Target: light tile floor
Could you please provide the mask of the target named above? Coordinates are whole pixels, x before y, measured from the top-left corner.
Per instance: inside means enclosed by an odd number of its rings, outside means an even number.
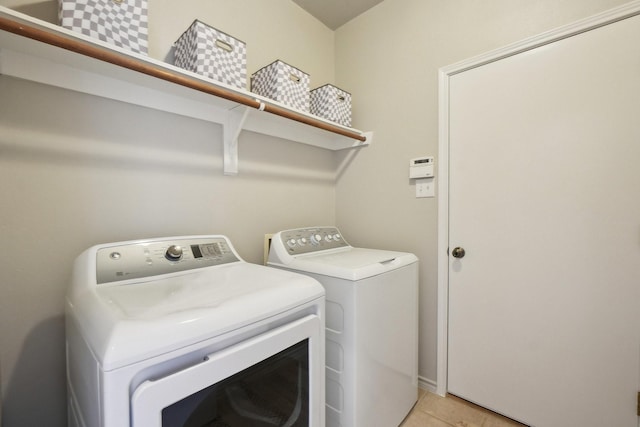
[[[419,399],[413,409],[405,419],[400,427],[521,427],[527,427],[521,424],[451,395],[444,398],[430,392],[420,390]]]

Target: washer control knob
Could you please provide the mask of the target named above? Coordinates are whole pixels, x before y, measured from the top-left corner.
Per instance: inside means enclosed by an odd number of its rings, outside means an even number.
[[[333,238],[335,241],[339,241],[341,239],[341,235],[337,233],[333,235]]]
[[[287,245],[290,247],[294,247],[296,244],[296,240],[292,238],[287,240]]]
[[[326,234],[324,240],[325,238],[325,241],[329,242],[333,240],[333,238],[330,234]]]
[[[297,242],[299,245],[303,246],[307,244],[307,239],[303,237],[301,238],[299,238]]]
[[[172,245],[167,248],[167,249],[165,253],[165,257],[169,260],[172,261],[176,261],[182,258],[183,254],[183,250],[181,246],[177,245]]]
[[[322,242],[322,236],[319,234],[314,234],[311,236],[311,240],[312,244],[316,245]]]

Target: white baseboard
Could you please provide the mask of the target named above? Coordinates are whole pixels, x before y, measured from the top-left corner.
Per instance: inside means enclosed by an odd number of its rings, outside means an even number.
[[[434,393],[436,393],[437,383],[434,381],[430,379],[423,377],[419,376],[418,379],[418,387],[421,389]]]

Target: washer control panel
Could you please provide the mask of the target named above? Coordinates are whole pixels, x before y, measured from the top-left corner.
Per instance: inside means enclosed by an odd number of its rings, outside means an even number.
[[[240,261],[225,237],[207,237],[203,238],[180,239],[173,241],[143,241],[103,247],[96,251],[96,280],[98,284],[148,277],[235,262]]]
[[[280,233],[281,242],[290,254],[295,255],[349,246],[342,236],[338,229],[334,227],[315,227],[313,228],[306,228],[287,230]]]

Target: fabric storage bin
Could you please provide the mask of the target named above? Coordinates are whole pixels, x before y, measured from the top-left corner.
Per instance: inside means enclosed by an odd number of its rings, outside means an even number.
[[[129,50],[147,55],[148,51],[148,31],[147,0],[58,0],[58,13],[59,23],[63,27]]]
[[[177,66],[231,86],[246,89],[246,80],[247,76],[246,67],[246,44],[239,40],[196,19],[191,25],[180,37],[175,43],[174,64]]]
[[[310,91],[310,113],[351,128],[351,94],[330,84],[327,84]]]
[[[251,77],[251,91],[255,93],[277,101],[294,108],[307,112],[309,111],[309,99],[310,101],[309,88],[310,76],[302,71],[277,59],[272,63],[255,72]]]

